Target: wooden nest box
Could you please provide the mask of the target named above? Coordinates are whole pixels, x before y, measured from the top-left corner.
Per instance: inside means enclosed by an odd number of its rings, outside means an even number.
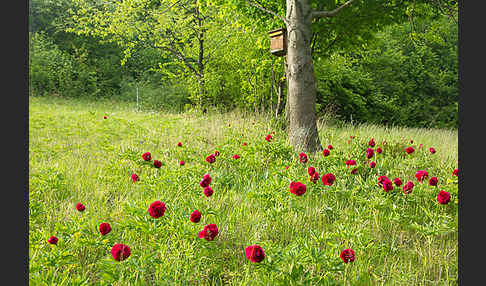
[[[274,30],[268,32],[268,33],[270,37],[270,51],[273,55],[278,56],[282,56],[286,55],[287,51],[287,35],[286,30],[285,28],[282,28]]]

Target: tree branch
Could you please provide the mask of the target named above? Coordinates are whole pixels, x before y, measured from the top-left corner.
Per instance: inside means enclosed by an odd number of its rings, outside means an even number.
[[[168,11],[174,6],[180,2],[182,0],[179,0],[175,2],[171,5],[165,10],[160,13],[160,14],[164,14]]]
[[[255,7],[278,18],[283,21],[287,26],[288,24],[288,23],[287,19],[270,10],[266,9],[262,4],[257,4],[249,0],[246,0],[246,2],[250,5]]]
[[[458,23],[450,6],[447,6],[449,13],[446,13],[443,9],[442,4],[441,6],[441,1],[437,0],[434,1],[437,3],[437,6],[441,13],[444,13],[442,14],[446,15],[455,22],[456,25]]]
[[[355,0],[348,0],[347,2],[335,9],[331,11],[313,11],[312,14],[312,18],[317,19],[317,18],[332,17],[334,16],[344,8],[350,5]]]
[[[193,72],[196,76],[199,75],[199,71],[195,71],[197,70],[190,64],[190,61],[195,62],[193,59],[189,59],[185,57],[178,51],[177,50],[170,47],[162,46],[157,46],[157,47],[165,50],[170,52],[176,57],[189,69]]]
[[[316,33],[312,33],[311,40],[312,38],[311,42],[312,40],[311,49],[311,54],[315,53],[314,52],[315,46],[318,36],[318,34]]]

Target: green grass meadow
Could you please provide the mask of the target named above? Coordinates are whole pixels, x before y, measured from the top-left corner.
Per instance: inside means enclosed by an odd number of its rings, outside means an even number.
[[[96,101],[55,98],[29,97],[29,281],[31,285],[458,285],[458,192],[457,177],[451,174],[458,164],[458,130],[418,129],[369,125],[330,124],[319,121],[320,138],[324,147],[330,144],[334,147],[327,158],[320,153],[309,155],[309,163],[302,164],[289,144],[285,133],[271,117],[240,112],[172,113],[136,110],[134,104],[105,100]],[[380,174],[416,184],[411,194],[405,195],[400,186],[387,193],[376,184]],[[308,166],[314,166],[319,174],[333,173],[337,178],[332,186],[309,182]],[[245,258],[245,246],[259,244],[266,253],[262,263],[253,263]],[[117,242],[131,247],[131,257],[121,262],[113,260],[109,250]],[[220,234],[212,241],[198,239],[198,232],[211,222],[217,225]],[[164,216],[155,220],[147,212],[149,205],[158,199],[168,206]],[[414,173],[422,169],[439,179],[437,187],[417,182]],[[214,195],[205,197],[199,183],[205,173],[211,174]],[[289,192],[290,181],[299,181],[307,185],[307,192],[300,197]],[[384,151],[369,160],[365,155],[371,137]],[[341,250],[352,248],[356,255],[355,261],[347,264],[340,259]],[[450,204],[439,205],[436,196],[441,189],[451,193]],[[162,161],[162,167],[157,169],[140,156],[149,151],[153,159]],[[101,222],[109,222],[113,231],[103,236],[97,231]],[[190,222],[189,216],[195,208],[203,214],[200,223]],[[348,159],[356,159],[358,170],[354,175],[345,164]],[[214,164],[209,164],[204,158],[217,150],[221,153]],[[46,242],[53,235],[60,238],[56,246]],[[276,133],[271,143],[263,140],[272,130]],[[87,207],[84,212],[77,211],[75,206],[79,201]],[[132,173],[138,174],[140,181],[133,183],[130,178]],[[411,155],[404,151],[409,145],[416,149]],[[368,166],[371,160],[376,162],[375,169]],[[430,154],[429,147],[434,147],[438,153]],[[237,161],[231,157],[235,154],[242,156]]]

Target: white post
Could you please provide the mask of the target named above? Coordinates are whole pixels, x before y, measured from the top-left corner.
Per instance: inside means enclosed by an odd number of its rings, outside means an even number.
[[[136,86],[136,92],[137,106],[137,111],[139,108],[139,99],[138,90],[138,86]]]

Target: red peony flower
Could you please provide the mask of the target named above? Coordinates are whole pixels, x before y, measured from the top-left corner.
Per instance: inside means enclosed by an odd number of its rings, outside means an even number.
[[[333,146],[332,145],[328,145],[328,148],[326,149],[332,150],[333,148]]]
[[[454,176],[458,176],[458,169],[457,168],[453,170],[452,175]]]
[[[335,175],[331,174],[333,173],[330,173],[323,175],[321,178],[322,183],[325,185],[331,186],[334,183],[336,179]]]
[[[450,193],[443,190],[442,190],[438,193],[437,198],[437,200],[439,204],[448,204],[450,201]]]
[[[132,181],[133,183],[137,181],[139,181],[139,176],[137,174],[133,173],[131,176]]]
[[[256,245],[251,245],[245,248],[245,252],[246,256],[247,259],[254,263],[258,263],[264,260],[265,256],[265,254],[263,250],[260,246],[255,244]]]
[[[269,134],[265,137],[265,139],[268,143],[269,142],[274,138]]]
[[[81,212],[83,212],[85,210],[85,206],[81,203],[78,202],[76,205],[76,209]]]
[[[389,178],[385,176],[379,176],[377,182],[378,180],[378,186],[382,187],[384,182],[388,180],[389,180]]]
[[[310,176],[312,176],[316,171],[315,167],[311,166],[310,166],[307,171]]]
[[[306,191],[306,185],[301,183],[302,182],[291,182],[290,185],[290,192],[298,196],[299,196],[303,195]]]
[[[403,187],[403,192],[404,194],[408,194],[411,193],[414,186],[413,182],[411,181],[407,182]]]
[[[377,153],[380,154],[382,153],[382,148],[378,147],[376,150]]]
[[[397,177],[394,179],[394,183],[397,187],[402,185],[402,181]]]
[[[112,248],[110,252],[111,252],[113,258],[117,261],[122,261],[126,259],[131,255],[131,251],[129,247],[127,245],[116,243]]]
[[[161,161],[157,160],[156,161],[155,159],[153,164],[156,168],[160,168],[162,165]]]
[[[340,257],[344,263],[353,262],[355,259],[355,252],[351,249],[345,249],[341,252]]]
[[[104,119],[107,119],[107,116],[104,116]]]
[[[100,235],[105,235],[109,233],[112,229],[109,223],[101,223],[99,227],[99,232],[102,234]]]
[[[389,191],[394,189],[392,181],[388,179],[387,179],[383,181],[383,189],[386,191],[384,192],[389,192]]]
[[[151,159],[151,153],[149,152],[145,152],[147,153],[142,154],[142,158],[146,161],[150,161]]]
[[[206,161],[211,164],[215,162],[216,160],[216,158],[214,154],[210,154],[210,155],[206,157]]]
[[[306,154],[302,152],[299,154],[299,158],[300,162],[304,164],[308,162],[308,158]]]
[[[177,145],[178,147],[182,147],[182,143],[180,142],[178,142]]]
[[[203,193],[204,191],[204,195],[208,197],[212,196],[213,192],[214,193],[213,189],[209,186],[207,186],[206,188],[205,186]]]
[[[415,176],[417,180],[421,183],[424,180],[428,178],[428,173],[424,170],[420,170],[416,172]]]
[[[435,154],[433,153],[437,153],[436,152],[435,148],[431,147],[429,149],[430,153]]]
[[[182,166],[185,165],[185,161],[182,160],[178,163]]]
[[[317,173],[319,172],[314,172],[310,177],[310,181],[314,183],[316,183],[320,178],[319,174]]]
[[[212,179],[209,174],[205,174],[203,177],[203,178],[200,183],[200,186],[204,188],[208,186],[209,186],[210,182],[211,184]]]
[[[436,186],[438,182],[438,178],[436,177],[431,177],[429,181],[429,185],[434,186]]]
[[[415,150],[411,147],[407,147],[405,151],[406,151],[407,154],[410,154],[414,152]]]
[[[323,152],[323,156],[326,157],[330,155],[330,150],[328,149],[324,149]]]
[[[348,167],[354,165],[356,165],[356,161],[354,160],[347,160],[346,163],[347,168]]]
[[[423,144],[420,144],[419,147],[420,149],[423,148]]]
[[[200,238],[203,238],[209,241],[212,241],[218,234],[218,230],[216,224],[209,224],[205,226],[202,231],[198,233],[198,237]]]
[[[57,245],[58,239],[57,237],[53,236],[52,236],[48,239],[48,243]]]
[[[214,153],[214,156],[219,156],[220,154],[220,152],[216,150]]]
[[[159,201],[154,201],[156,202],[151,203],[148,210],[150,216],[154,218],[158,218],[163,216],[165,212],[166,208],[165,204],[163,202]]]
[[[410,140],[410,144],[413,144],[414,141],[412,140]]]
[[[369,147],[366,151],[366,156],[368,159],[372,158],[374,154],[374,150],[370,148]]]
[[[370,163],[370,168],[374,168],[376,165],[377,164],[373,161],[371,162]]]
[[[245,142],[243,142],[243,146],[247,146],[247,143]]]
[[[192,214],[191,212],[190,219],[190,221],[194,223],[198,223],[199,222],[201,218],[201,214],[198,210],[194,210]]]
[[[371,139],[368,144],[370,145],[368,146],[374,147],[375,146],[375,142],[373,138],[371,138]]]
[[[238,159],[241,157],[237,154],[235,154],[234,156],[233,154],[233,159]]]

